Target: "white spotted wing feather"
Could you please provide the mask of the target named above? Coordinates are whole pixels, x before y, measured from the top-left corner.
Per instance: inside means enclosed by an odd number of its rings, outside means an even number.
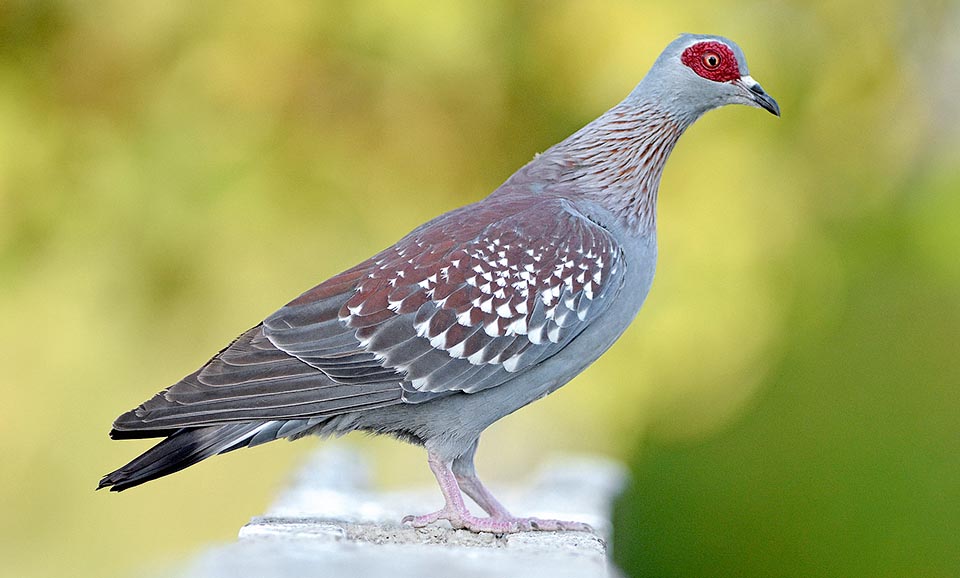
[[[416,403],[450,391],[474,392],[501,384],[515,374],[554,355],[595,320],[621,288],[624,276],[621,250],[610,233],[575,210],[565,201],[557,200],[519,206],[506,204],[504,217],[490,220],[488,215],[470,215],[470,206],[421,227],[392,247],[363,264],[314,289],[264,321],[264,333],[276,347],[325,372],[336,382],[362,384],[395,379],[404,391],[404,400]],[[330,291],[341,276],[342,291]]]

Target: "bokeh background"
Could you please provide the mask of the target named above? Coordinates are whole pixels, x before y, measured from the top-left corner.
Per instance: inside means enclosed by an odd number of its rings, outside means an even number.
[[[295,465],[318,442],[278,443],[221,457],[122,495],[92,492],[100,476],[147,448],[150,442],[109,442],[111,419],[197,367],[230,339],[303,290],[388,245],[422,221],[487,194],[521,164],[613,105],[640,79],[664,45],[682,31],[722,33],[743,45],[754,75],[781,103],[783,119],[744,106],[710,113],[684,136],[667,167],[661,187],[659,276],[639,320],[607,356],[567,388],[492,427],[480,448],[480,469],[494,482],[521,478],[546,452],[602,452],[628,461],[635,480],[617,508],[616,557],[632,576],[960,576],[960,136],[960,4],[954,0],[603,2],[171,1],[3,0],[0,4],[0,490],[0,575],[127,577],[180,559],[212,542],[231,540],[247,518],[261,512]],[[374,456],[383,485],[431,484],[422,451],[392,441],[347,438]]]

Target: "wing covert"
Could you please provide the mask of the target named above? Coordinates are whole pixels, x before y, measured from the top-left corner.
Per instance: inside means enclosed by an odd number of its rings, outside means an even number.
[[[396,380],[403,389],[405,402],[418,402],[457,391],[471,393],[501,384],[513,375],[554,355],[579,334],[608,306],[611,296],[621,290],[624,276],[622,252],[613,235],[561,199],[514,206],[485,206],[481,203],[449,214],[423,226],[367,262],[316,287],[265,320],[263,333],[277,348],[324,372],[336,383],[365,384]]]

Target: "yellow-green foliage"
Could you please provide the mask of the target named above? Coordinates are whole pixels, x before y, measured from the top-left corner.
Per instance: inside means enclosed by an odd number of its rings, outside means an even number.
[[[711,113],[686,134],[667,167],[660,192],[661,264],[651,296],[637,323],[604,360],[559,393],[497,424],[484,439],[479,467],[495,480],[518,477],[545,452],[578,450],[626,456],[642,442],[705,444],[752,411],[798,334],[832,326],[863,296],[841,243],[855,243],[863,254],[886,252],[883,232],[839,240],[848,223],[886,214],[887,229],[906,236],[918,285],[937,283],[956,297],[935,304],[956,317],[960,294],[957,63],[957,4],[895,0],[651,3],[619,1],[495,2],[280,1],[254,2],[7,0],[0,4],[0,378],[0,493],[5,497],[0,526],[0,572],[15,576],[114,576],[178,558],[213,541],[231,540],[242,521],[262,510],[310,441],[239,452],[121,495],[92,492],[98,477],[148,447],[149,442],[113,443],[106,436],[112,419],[195,368],[238,334],[299,292],[383,248],[426,219],[487,194],[515,169],[625,96],[668,42],[683,31],[725,34],[744,46],[753,74],[782,105],[783,119],[743,107]],[[376,457],[384,484],[429,482],[422,453],[389,440],[357,440]],[[876,339],[956,340],[956,334],[901,334],[897,324],[917,303],[945,293],[913,293],[884,302],[897,309]],[[928,387],[929,370],[920,363],[895,404]],[[857,387],[870,390],[869,372],[847,371]]]

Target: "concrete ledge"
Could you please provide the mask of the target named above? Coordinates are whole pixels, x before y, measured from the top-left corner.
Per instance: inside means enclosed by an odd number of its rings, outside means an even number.
[[[328,446],[313,456],[294,481],[262,517],[256,517],[240,530],[238,542],[202,553],[181,575],[186,578],[323,576],[327,578],[348,577],[468,577],[522,575],[526,577],[601,577],[613,574],[608,564],[606,543],[610,533],[610,505],[622,487],[625,477],[623,467],[607,459],[588,457],[564,457],[547,462],[527,487],[491,488],[516,514],[584,521],[594,526],[596,532],[526,532],[501,536],[452,529],[444,523],[417,530],[399,523],[405,514],[430,512],[443,504],[438,488],[399,492],[377,492],[371,489],[369,470],[361,455],[339,446]]]

